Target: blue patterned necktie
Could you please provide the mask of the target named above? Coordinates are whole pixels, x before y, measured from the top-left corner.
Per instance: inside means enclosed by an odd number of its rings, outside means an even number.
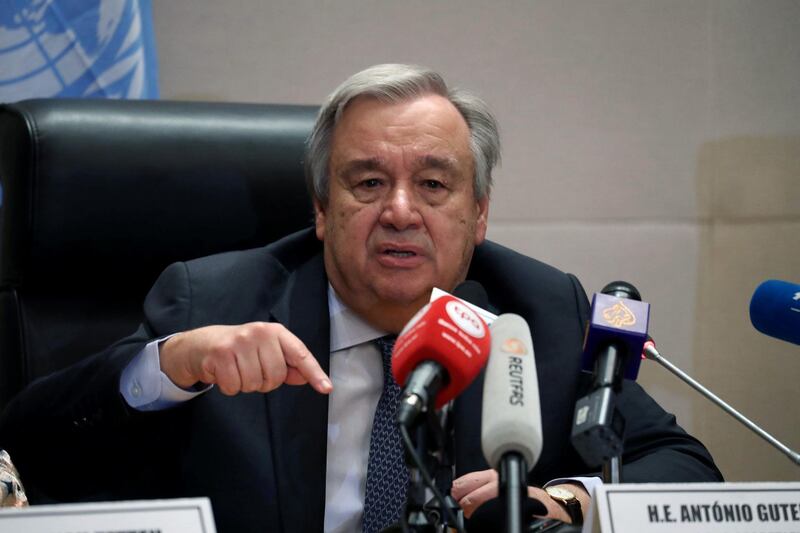
[[[363,526],[363,533],[376,533],[388,526],[399,521],[406,499],[409,475],[404,459],[404,454],[399,432],[395,422],[395,417],[401,394],[401,390],[391,374],[391,353],[397,336],[387,336],[376,341],[381,352],[383,364],[384,386],[375,413],[371,435],[368,461]]]

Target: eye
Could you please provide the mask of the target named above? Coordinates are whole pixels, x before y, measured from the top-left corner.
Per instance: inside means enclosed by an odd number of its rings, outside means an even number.
[[[378,187],[382,182],[377,178],[368,178],[359,182],[358,185],[360,187],[371,189]]]
[[[441,182],[437,180],[431,179],[427,179],[422,182],[422,183],[425,188],[432,190],[436,190],[444,188],[444,184]]]

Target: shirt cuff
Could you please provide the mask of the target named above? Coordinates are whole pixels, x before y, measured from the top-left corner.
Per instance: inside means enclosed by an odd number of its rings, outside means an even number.
[[[160,370],[159,349],[160,343],[171,337],[171,335],[150,342],[143,349],[128,365],[123,371],[120,380],[120,392],[130,407],[140,411],[152,411],[163,410],[192,399],[210,389],[210,385],[198,391],[188,391],[177,386]]]
[[[582,485],[587,492],[592,497],[594,497],[595,488],[603,485],[602,478],[594,476],[595,477],[582,477],[558,478],[550,481],[545,484],[544,487],[567,483],[576,483]]]

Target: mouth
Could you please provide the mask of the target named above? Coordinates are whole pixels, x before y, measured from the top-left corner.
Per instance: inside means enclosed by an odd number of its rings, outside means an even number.
[[[424,250],[415,244],[405,243],[387,242],[380,247],[378,256],[380,263],[389,268],[400,268],[405,269],[418,267],[424,260]]]
[[[407,250],[397,249],[387,249],[382,252],[382,254],[392,257],[402,258],[413,257],[417,255],[415,252]]]

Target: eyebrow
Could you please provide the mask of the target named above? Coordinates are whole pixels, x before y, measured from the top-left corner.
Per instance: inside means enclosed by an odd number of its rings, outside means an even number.
[[[384,169],[384,160],[376,157],[369,158],[351,160],[344,164],[343,168],[341,170],[341,174],[344,176],[349,176],[364,171],[378,171]]]
[[[386,167],[385,159],[377,157],[368,157],[370,158],[357,159],[351,160],[345,163],[341,171],[342,175],[347,176],[365,171],[383,171]],[[415,167],[422,169],[439,169],[449,173],[456,171],[458,167],[456,157],[441,157],[428,154],[415,158]]]
[[[415,162],[422,168],[432,168],[442,170],[448,172],[454,172],[458,167],[456,157],[443,157],[431,155],[425,155],[418,158]]]

